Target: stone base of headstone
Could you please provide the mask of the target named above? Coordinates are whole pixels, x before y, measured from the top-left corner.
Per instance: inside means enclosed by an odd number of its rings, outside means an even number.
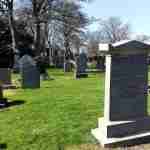
[[[129,121],[112,121],[108,122],[104,121],[104,118],[100,118],[99,120],[98,127],[97,129],[92,130],[92,133],[96,139],[100,142],[103,147],[112,146],[115,144],[124,142],[129,143],[127,142],[131,143],[131,140],[134,145],[134,140],[141,139],[145,138],[150,137],[150,125],[149,127],[150,121],[150,117],[146,117],[142,118]]]

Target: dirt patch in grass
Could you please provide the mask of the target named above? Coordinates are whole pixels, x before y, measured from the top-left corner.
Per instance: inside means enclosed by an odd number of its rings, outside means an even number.
[[[96,144],[98,145],[94,144],[83,144],[81,145],[74,145],[66,146],[64,150],[150,150],[150,144],[146,144],[134,146],[126,146],[111,148],[102,148],[100,145]]]

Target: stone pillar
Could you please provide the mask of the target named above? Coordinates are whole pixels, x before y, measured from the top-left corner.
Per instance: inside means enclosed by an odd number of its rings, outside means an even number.
[[[107,68],[106,69],[105,84],[105,93],[104,108],[105,106],[104,111],[104,117],[106,121],[109,121],[110,119],[110,98],[111,94],[110,96],[111,92],[110,94],[111,82],[111,55],[107,55],[106,58],[106,64]]]

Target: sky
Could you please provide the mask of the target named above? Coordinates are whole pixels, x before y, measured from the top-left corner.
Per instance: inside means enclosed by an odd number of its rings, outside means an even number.
[[[87,4],[84,3],[83,6],[83,11],[88,14],[88,16],[92,17],[92,16],[97,18],[106,19],[110,17],[120,17],[120,19],[124,22],[128,23],[131,25],[131,29],[132,33],[139,34],[143,34],[150,35],[150,0],[92,0],[92,2]],[[89,29],[92,31],[93,31],[97,30],[99,26],[98,23],[99,22],[97,22],[90,26],[89,25]],[[14,0],[17,1],[19,0]],[[27,0],[23,0],[25,1]]]
[[[83,9],[90,17],[95,16],[93,17],[99,18],[106,19],[113,16],[118,17],[120,17],[123,22],[126,22],[130,24],[131,26],[131,31],[134,33],[139,34],[143,34],[150,35],[150,0],[93,0],[93,2],[89,4],[84,4],[83,7],[84,7]],[[91,31],[95,31],[98,27],[98,22],[89,27],[89,28]]]

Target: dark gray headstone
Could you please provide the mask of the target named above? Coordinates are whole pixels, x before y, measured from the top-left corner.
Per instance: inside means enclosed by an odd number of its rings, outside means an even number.
[[[62,56],[56,56],[55,59],[55,64],[57,68],[63,68],[64,66],[64,57]]]
[[[0,82],[3,84],[11,84],[11,69],[7,68],[0,68]]]
[[[77,64],[76,69],[76,78],[85,77],[87,77],[88,76],[86,71],[87,67],[87,61],[88,61],[87,57],[85,53],[81,53],[78,57],[77,55],[76,62],[76,66]]]
[[[148,70],[147,63],[147,55],[145,54],[136,54],[138,55],[118,56],[114,56],[112,59],[111,80],[111,99],[110,114],[110,118],[111,120],[132,119],[137,117],[142,117],[146,115],[147,113],[147,87],[148,81],[147,82],[148,77],[147,75]]]
[[[104,146],[115,144],[120,142],[123,144],[127,142],[131,144],[139,139],[143,140],[150,136],[150,118],[147,111],[148,101],[147,87],[148,81],[148,72],[147,57],[150,49],[150,45],[134,40],[130,41],[126,40],[122,41],[112,44],[99,44],[100,50],[106,57],[106,62],[105,85],[105,90],[104,113],[104,118],[99,118],[99,124],[97,129],[92,130],[92,133],[99,142]]]
[[[98,57],[97,60],[96,69],[105,70],[105,56],[101,57]]]
[[[32,58],[31,56],[26,55],[24,56],[20,59],[20,71],[22,78],[22,88],[40,88],[40,74],[39,70],[36,65],[36,63]]]

